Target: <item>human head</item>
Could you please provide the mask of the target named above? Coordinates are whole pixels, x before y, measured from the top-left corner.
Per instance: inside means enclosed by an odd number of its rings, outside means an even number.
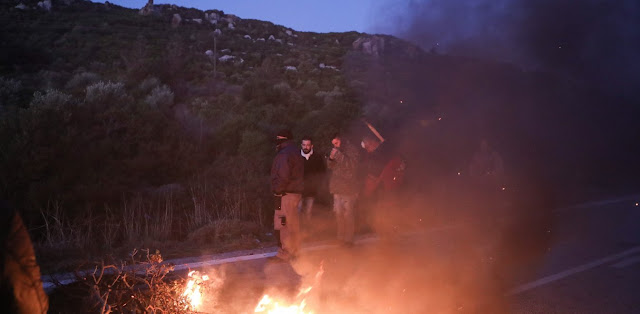
[[[342,140],[342,136],[338,133],[337,133],[333,135],[332,138],[331,142],[334,148],[340,148]]]
[[[379,140],[369,135],[365,135],[362,140],[361,145],[368,153],[370,153],[376,150],[379,146],[381,144]]]
[[[283,129],[279,131],[276,136],[276,148],[279,148],[281,144],[290,140],[293,138],[292,132],[288,129]]]
[[[308,154],[312,151],[313,147],[312,141],[311,137],[307,136],[302,137],[301,146],[302,152],[305,152],[303,153]]]

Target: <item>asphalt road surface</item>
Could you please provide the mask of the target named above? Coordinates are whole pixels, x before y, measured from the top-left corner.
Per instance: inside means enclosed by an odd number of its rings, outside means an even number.
[[[197,310],[207,313],[252,313],[265,294],[281,307],[300,306],[315,313],[640,313],[640,205],[640,195],[557,209],[540,210],[538,215],[501,219],[487,218],[498,215],[470,215],[473,219],[458,219],[442,224],[404,226],[389,233],[367,233],[359,235],[355,247],[345,247],[325,236],[320,238],[314,232],[307,234],[305,249],[296,260],[286,263],[274,258],[275,248],[175,260],[177,273],[195,269],[214,278],[204,292],[204,302]],[[331,216],[314,223],[331,226]],[[332,233],[331,227],[323,232]]]
[[[214,313],[251,313],[266,293],[282,307],[298,305],[304,300],[305,309],[317,313],[640,313],[640,208],[633,197],[550,210],[549,217],[532,232],[525,231],[527,224],[508,222],[498,227],[467,222],[413,230],[406,234],[361,235],[354,247],[344,247],[332,241],[310,242],[297,260],[288,263],[272,258],[273,250],[206,260],[187,260],[178,269],[199,267],[200,271],[218,277],[222,284],[207,290],[200,311]],[[300,297],[300,289],[313,288]]]

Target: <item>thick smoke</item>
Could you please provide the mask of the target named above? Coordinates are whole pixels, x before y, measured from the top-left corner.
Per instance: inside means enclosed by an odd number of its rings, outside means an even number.
[[[414,0],[399,5],[395,0],[385,6],[400,6],[392,16],[388,16],[385,20],[392,21],[393,25],[378,25],[375,30],[396,34],[419,44],[425,49],[447,54],[471,56],[515,63],[528,69],[562,72],[575,79],[617,94],[623,93],[629,98],[640,84],[640,65],[637,61],[640,56],[640,4],[636,1],[625,0],[617,1],[595,0],[578,1],[558,0]]]

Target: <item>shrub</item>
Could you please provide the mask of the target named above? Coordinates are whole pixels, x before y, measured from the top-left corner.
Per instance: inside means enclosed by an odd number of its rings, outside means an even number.
[[[150,92],[155,88],[161,85],[161,84],[160,80],[155,77],[151,76],[144,79],[138,86],[139,91],[143,93],[144,94],[146,94]]]
[[[144,102],[150,107],[154,109],[166,109],[173,105],[174,101],[174,94],[169,87],[165,85],[161,85],[154,88],[148,96],[146,97]]]
[[[92,72],[82,72],[76,74],[69,80],[65,86],[65,88],[69,89],[73,91],[81,91],[93,84],[100,81],[101,77],[97,74]]]
[[[2,106],[17,105],[19,98],[18,92],[20,92],[22,85],[20,81],[13,79],[7,79],[0,76],[0,107]]]
[[[106,107],[114,105],[122,105],[131,102],[133,99],[127,94],[123,83],[117,83],[100,81],[87,87],[84,101],[86,105],[97,107]]]

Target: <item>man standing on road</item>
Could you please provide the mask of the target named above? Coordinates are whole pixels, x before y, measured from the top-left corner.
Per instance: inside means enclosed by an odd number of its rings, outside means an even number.
[[[277,201],[279,200],[280,210],[276,209],[274,216],[274,227],[279,233],[281,245],[276,256],[283,260],[289,260],[295,257],[300,247],[300,225],[298,213],[298,203],[300,202],[304,186],[303,178],[304,174],[304,160],[301,156],[296,146],[292,140],[293,136],[290,130],[282,130],[276,135],[277,147],[276,145],[277,154],[274,159],[271,170],[271,189]]]
[[[398,223],[399,219],[394,219],[393,216],[398,214],[398,210],[400,206],[400,191],[403,184],[406,167],[405,159],[387,144],[385,140],[371,124],[365,122],[372,132],[364,136],[361,145],[367,153],[363,159],[362,166],[362,170],[365,182],[363,192],[365,203],[369,211],[369,220],[375,230],[382,235],[391,235],[401,227]]]
[[[333,205],[336,216],[337,224],[337,239],[347,246],[353,246],[355,227],[355,219],[354,206],[357,198],[359,187],[357,180],[356,169],[359,156],[358,150],[339,134],[337,134],[331,138],[333,147],[328,157],[327,163],[327,167],[332,170],[329,185],[330,194],[333,194]]]
[[[309,136],[304,136],[301,142],[301,154],[304,159],[304,190],[299,207],[299,211],[304,215],[306,224],[309,225],[312,215],[312,208],[325,172],[326,168],[323,159],[319,153],[314,152],[312,140]]]

